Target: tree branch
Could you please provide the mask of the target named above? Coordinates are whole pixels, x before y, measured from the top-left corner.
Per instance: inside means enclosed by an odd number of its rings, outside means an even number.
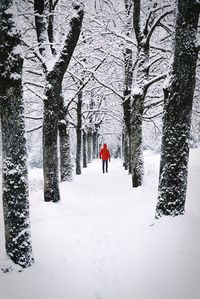
[[[65,111],[67,111],[71,103],[72,102],[73,102],[76,97],[83,89],[89,82],[93,77],[94,74],[103,63],[106,59],[108,55],[108,53],[102,60],[95,68],[94,71],[92,71],[89,77],[85,82],[82,79],[81,82],[82,82],[81,85],[73,97],[69,102],[65,109],[67,110]]]
[[[106,84],[102,82],[96,77],[95,76],[94,74],[93,77],[100,85],[101,85],[110,90],[116,95],[123,100],[124,99],[122,95],[118,93],[115,89]]]
[[[150,10],[148,17],[146,21],[145,27],[144,28],[144,32],[148,32],[148,28],[149,24],[152,14],[153,13],[157,12],[158,10],[166,8],[170,6],[171,5],[163,5],[165,6],[157,7],[155,8]]]
[[[165,12],[156,19],[154,23],[151,27],[147,36],[146,40],[146,44],[148,45],[150,41],[150,39],[155,29],[163,18],[165,18],[165,17],[173,12],[172,8],[171,10],[169,10]]]
[[[82,3],[78,4],[74,2],[73,6],[74,8],[74,13],[70,21],[70,29],[64,43],[64,46],[60,54],[60,56],[54,66],[52,73],[56,74],[58,77],[62,78],[64,75],[68,66],[79,37],[81,29],[83,19],[84,11],[84,7]]]
[[[144,87],[145,92],[147,92],[148,88],[153,84],[161,80],[166,78],[167,76],[166,72],[165,74],[159,75],[154,78],[151,80],[147,82],[146,83]]]
[[[136,38],[138,45],[140,42],[141,38],[141,34],[140,19],[141,5],[140,0],[134,0],[133,3],[134,3],[133,16],[133,24]]]
[[[25,133],[30,133],[37,130],[41,129],[43,126],[41,125],[32,129],[26,131],[28,132]]]

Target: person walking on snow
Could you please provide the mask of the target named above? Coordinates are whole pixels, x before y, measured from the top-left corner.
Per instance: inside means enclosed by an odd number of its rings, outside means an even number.
[[[107,147],[107,144],[103,144],[103,148],[101,149],[99,154],[100,158],[101,160],[102,158],[102,169],[104,174],[105,171],[105,169],[107,173],[108,171],[108,159],[110,163],[110,153]]]

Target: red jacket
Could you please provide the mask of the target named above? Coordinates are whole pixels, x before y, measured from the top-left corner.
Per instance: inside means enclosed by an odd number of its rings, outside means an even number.
[[[104,144],[102,150],[101,148],[100,152],[99,156],[100,154],[100,159],[104,160],[108,160],[109,159],[110,161],[110,153],[108,149],[107,148],[107,144]]]

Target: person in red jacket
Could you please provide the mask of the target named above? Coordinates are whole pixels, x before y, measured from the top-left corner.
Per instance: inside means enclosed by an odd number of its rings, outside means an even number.
[[[99,154],[100,158],[101,160],[102,158],[102,169],[104,174],[105,171],[105,169],[107,173],[108,171],[108,159],[110,163],[110,153],[107,147],[107,144],[103,144],[103,148],[101,149]]]

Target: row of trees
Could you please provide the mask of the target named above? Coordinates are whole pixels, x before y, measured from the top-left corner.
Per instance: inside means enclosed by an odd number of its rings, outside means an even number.
[[[136,187],[142,185],[143,167],[142,127],[145,119],[154,119],[154,115],[148,115],[150,110],[159,115],[162,103],[161,95],[162,87],[160,83],[165,79],[164,92],[164,110],[158,204],[156,210],[156,218],[165,215],[178,215],[184,212],[187,181],[187,169],[192,106],[195,83],[195,75],[198,53],[196,42],[199,12],[199,3],[194,0],[186,0],[178,1],[175,27],[174,25],[175,13],[170,1],[149,1],[144,4],[141,0],[97,1],[87,3],[90,11],[84,15],[84,6],[82,1],[73,1],[72,5],[60,0],[51,1],[35,0],[18,4],[17,10],[13,0],[2,0],[0,6],[0,39],[1,43],[0,52],[1,59],[0,70],[0,101],[3,153],[3,200],[6,246],[7,255],[15,263],[23,267],[30,266],[33,262],[30,233],[25,132],[23,99],[22,90],[33,112],[30,116],[25,116],[31,123],[40,122],[39,126],[32,128],[29,133],[42,128],[43,171],[44,175],[44,200],[56,202],[60,201],[59,184],[59,169],[62,181],[70,181],[72,177],[72,163],[70,143],[70,127],[76,128],[76,174],[81,174],[81,155],[83,159],[83,168],[98,155],[98,142],[101,128],[111,116],[123,129],[123,148],[125,169],[129,169],[132,179],[132,186]],[[23,11],[20,31],[18,25],[17,11]],[[168,72],[168,60],[171,53],[171,44],[173,44],[173,59]],[[58,133],[59,135],[60,170],[58,166]],[[31,104],[30,97],[40,99],[39,105],[35,101]],[[37,109],[41,110],[41,101],[43,108],[43,116],[38,114]],[[67,10],[71,11],[69,15],[62,14]],[[19,31],[23,33],[23,40]]]

